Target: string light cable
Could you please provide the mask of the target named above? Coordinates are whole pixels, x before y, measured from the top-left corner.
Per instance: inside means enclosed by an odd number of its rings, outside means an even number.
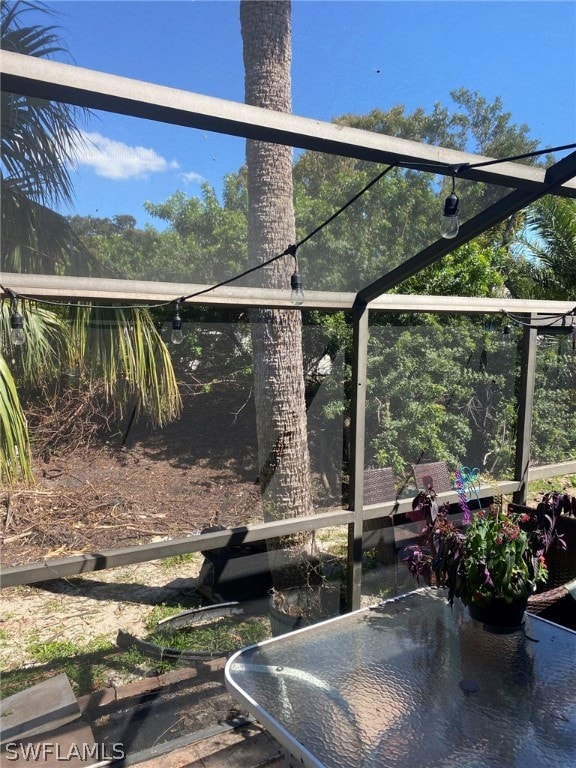
[[[535,323],[530,320],[526,320],[526,315],[518,315],[507,311],[504,309],[500,310],[508,319],[516,325],[529,330],[536,330],[538,343],[545,343],[546,338],[554,337],[560,335],[570,335],[571,339],[569,343],[572,354],[576,354],[576,306],[570,311],[563,313],[538,315],[541,322]],[[511,333],[511,328],[508,324],[503,331],[507,335]],[[566,321],[570,318],[570,322]]]
[[[453,195],[456,201],[452,200],[452,213],[456,208],[456,219],[458,211],[458,199],[454,192],[455,177],[464,170],[539,156],[545,154],[576,148],[576,142],[498,159],[493,159],[476,163],[451,164],[441,163],[413,163],[402,161],[389,165],[369,182],[358,192],[328,218],[298,242],[290,245],[280,253],[222,281],[184,296],[152,304],[102,305],[98,303],[98,308],[115,310],[148,309],[158,309],[176,305],[176,311],[172,323],[172,331],[181,331],[181,327],[176,327],[181,320],[179,316],[179,308],[182,303],[230,284],[263,268],[288,255],[295,259],[295,271],[291,278],[291,301],[298,305],[303,303],[302,282],[298,271],[297,250],[344,212],[394,168],[399,167],[426,172],[431,171],[450,171],[452,176],[452,192],[444,205],[444,216],[446,216],[448,201]],[[12,301],[12,330],[23,331],[20,314],[17,310],[18,299],[34,302],[48,306],[73,306],[81,308],[91,308],[94,303],[65,302],[43,299],[18,293],[0,284],[0,288]],[[458,232],[449,236],[454,237]]]
[[[433,161],[412,163],[402,161],[401,165],[404,167],[417,170],[447,170],[457,175],[461,173],[465,170],[478,168],[498,164],[536,157],[557,152],[576,149],[576,143],[568,143],[570,144],[561,145],[510,156],[471,163],[446,164],[446,163]]]
[[[391,164],[370,181],[357,193],[343,205],[337,211],[298,242],[290,245],[280,253],[222,281],[184,296],[158,303],[151,304],[107,305],[97,305],[103,309],[128,309],[163,308],[176,304],[178,313],[179,305],[189,300],[213,291],[225,286],[268,266],[287,255],[293,256],[296,263],[295,275],[298,275],[297,258],[297,250],[342,213],[362,196],[395,166]],[[84,308],[91,308],[93,304],[83,304],[75,302],[61,302],[43,299],[22,294],[17,294],[12,290],[0,285],[1,289],[10,296],[50,306],[74,306]]]
[[[514,323],[527,329],[538,330],[543,333],[550,332],[573,332],[576,327],[575,318],[576,320],[576,307],[564,313],[540,314],[539,318],[544,322],[536,324],[525,320],[525,315],[520,315],[509,312],[503,308],[501,311],[506,317]],[[571,322],[566,324],[559,324],[561,320],[566,320],[571,317]]]

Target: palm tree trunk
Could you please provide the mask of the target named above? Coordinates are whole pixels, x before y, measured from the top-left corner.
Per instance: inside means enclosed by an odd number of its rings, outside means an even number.
[[[302,321],[300,311],[262,309],[251,312],[251,326],[254,360],[255,396],[257,415],[258,454],[264,513],[266,521],[311,514],[312,506],[302,353]],[[240,6],[245,72],[245,101],[249,104],[285,112],[291,111],[291,3],[284,0],[242,0]],[[263,261],[274,257],[295,242],[292,170],[292,148],[249,140],[247,146],[248,191],[249,198],[248,239],[251,259]],[[259,272],[267,286],[290,290],[290,277],[295,268],[292,256],[286,256]],[[284,566],[279,550],[275,561],[271,559],[275,585],[284,580],[277,571]],[[299,539],[298,544],[305,549],[312,550],[313,535]]]

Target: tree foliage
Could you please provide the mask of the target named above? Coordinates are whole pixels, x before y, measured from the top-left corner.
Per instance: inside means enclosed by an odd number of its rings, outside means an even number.
[[[444,460],[452,466],[468,462],[492,473],[501,473],[509,467],[513,425],[505,409],[513,394],[515,349],[505,342],[500,330],[462,318],[439,319],[431,317],[395,318],[392,324],[372,329],[369,351],[367,440],[369,459],[378,465],[393,466],[400,477],[409,465],[427,461]]]
[[[86,114],[72,107],[2,92],[2,210],[4,270],[60,274],[101,274],[116,278],[214,284],[246,269],[259,254],[248,250],[248,176],[246,166],[225,177],[221,199],[207,183],[197,198],[176,192],[161,204],[145,203],[145,210],[162,222],[162,229],[137,227],[135,219],[120,212],[111,219],[75,216],[65,220],[50,208],[73,195],[68,163],[73,146],[83,140],[77,124]],[[412,461],[443,458],[453,464],[470,461],[491,472],[506,472],[511,465],[515,418],[513,390],[514,346],[504,344],[500,324],[478,318],[470,320],[377,316],[370,341],[367,434],[368,462],[393,466],[400,475]],[[159,312],[73,308],[69,317],[64,311],[45,311],[36,305],[23,306],[28,340],[24,348],[12,350],[7,334],[9,305],[4,303],[2,348],[14,362],[13,373],[20,389],[35,384],[53,388],[63,367],[74,371],[87,390],[103,380],[105,396],[121,410],[134,400],[159,423],[178,415],[179,401],[172,362],[157,330],[166,318]],[[299,250],[299,264],[306,286],[331,291],[360,289],[437,239],[441,205],[449,178],[396,167]],[[576,202],[549,197],[455,251],[396,288],[394,292],[443,295],[572,299],[575,291]],[[407,113],[402,105],[364,115],[342,115],[335,123],[499,158],[534,151],[539,143],[529,137],[527,126],[515,124],[499,98],[490,103],[478,93],[460,89],[452,93],[453,105]],[[314,231],[382,170],[370,162],[304,151],[292,166],[298,241]],[[534,461],[557,461],[575,452],[574,367],[567,350],[558,346],[539,349],[538,383],[534,413]],[[2,48],[46,57],[64,49],[55,26],[26,25],[27,11],[49,11],[42,3],[14,2],[2,6]],[[320,327],[323,340],[303,348],[307,401],[319,385],[317,363],[325,355],[333,359],[351,344],[350,318],[342,313],[326,315],[306,312],[306,322]],[[183,371],[191,358],[207,360],[218,346],[220,356],[228,354],[231,377],[250,373],[246,329],[231,333],[227,343],[215,345],[214,335],[200,330],[185,339],[178,364]],[[469,218],[506,193],[502,188],[457,180],[463,218]],[[327,419],[341,419],[348,409],[337,393],[324,411]],[[215,310],[184,309],[190,320],[210,321],[223,316]],[[4,417],[11,399],[11,373],[3,357]],[[24,453],[3,454],[3,473],[17,466]],[[25,420],[20,419],[21,430],[9,446],[24,446]],[[235,312],[224,319],[245,322],[248,318]]]
[[[570,300],[576,298],[576,200],[547,196],[536,203],[529,209],[526,221],[527,228],[517,244],[520,255],[516,280],[528,289],[530,297],[564,300]]]
[[[118,310],[108,309],[104,320],[100,307],[76,307],[72,332],[64,310],[45,309],[34,302],[20,301],[19,309],[25,321],[26,344],[14,350],[8,331],[13,303],[2,301],[1,365],[0,405],[2,422],[12,424],[14,428],[2,430],[0,437],[0,470],[3,480],[11,482],[20,476],[26,481],[31,479],[29,438],[20,396],[32,387],[42,391],[50,390],[56,398],[63,385],[62,369],[76,368],[81,372],[80,381],[93,383],[100,376],[111,407],[122,409],[130,399],[136,398],[138,412],[146,412],[157,425],[176,417],[180,408],[180,398],[169,354],[149,312],[142,309]],[[68,168],[75,146],[83,140],[77,122],[83,113],[68,105],[2,91],[2,223],[3,269],[7,271],[58,274],[97,274],[102,263],[94,258],[84,238],[76,233],[69,222],[48,206],[72,199],[72,186]],[[2,4],[1,31],[3,49],[31,56],[48,57],[65,49],[58,36],[56,27],[26,23],[30,11],[50,12],[43,3],[20,2]],[[125,217],[117,216],[116,227],[125,233],[133,230]],[[9,372],[8,355],[13,369]]]
[[[75,236],[64,218],[52,209],[60,203],[72,201],[73,191],[69,169],[75,148],[84,141],[78,124],[88,113],[71,105],[3,91],[1,95],[1,125],[2,129],[1,156],[1,216],[4,270],[16,272],[96,274],[97,267],[89,252]],[[1,46],[3,50],[39,57],[47,58],[66,49],[59,36],[57,27],[27,23],[29,13],[35,11],[50,14],[48,7],[42,3],[19,1],[2,3],[1,16]]]
[[[472,462],[489,472],[509,472],[512,463],[515,420],[513,374],[516,363],[516,331],[504,341],[503,321],[480,318],[439,320],[375,315],[369,355],[370,377],[368,404],[367,462],[394,466],[399,473],[423,457],[456,463]],[[394,169],[299,249],[300,270],[307,286],[331,291],[360,289],[437,238],[445,180],[418,171]],[[452,252],[393,290],[397,293],[469,296],[563,298],[573,295],[573,202],[550,198]],[[162,204],[145,206],[167,226],[162,233],[139,231],[115,221],[109,232],[94,230],[89,243],[109,264],[120,265],[126,276],[171,279],[215,283],[249,266],[246,241],[247,199],[246,168],[226,177],[222,202],[207,184],[197,199],[177,193]],[[453,92],[453,109],[437,104],[429,114],[420,109],[407,114],[402,106],[338,118],[335,122],[401,137],[499,157],[533,151],[538,143],[528,137],[528,127],[514,124],[498,98],[491,104],[477,93],[460,90]],[[303,151],[293,165],[297,240],[305,238],[371,181],[381,169],[368,162]],[[555,410],[551,401],[564,402],[571,392],[566,376],[567,359],[559,362],[558,387],[539,386],[535,430],[543,450],[535,447],[535,461],[561,454],[544,435],[561,431],[564,408]],[[306,313],[306,322],[319,327],[324,335],[320,353],[334,358],[338,350],[351,348],[351,324],[347,314]],[[465,219],[491,203],[506,191],[485,185],[460,182],[458,188]],[[318,385],[312,362],[317,352],[304,348],[308,396]],[[348,408],[336,396],[325,409],[326,419],[342,419]],[[208,337],[199,335],[191,343],[197,357],[211,344]],[[568,437],[553,442],[569,452],[573,441]],[[538,233],[528,243],[524,232]]]

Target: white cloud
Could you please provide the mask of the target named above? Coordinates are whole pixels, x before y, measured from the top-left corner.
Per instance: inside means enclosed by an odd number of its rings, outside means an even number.
[[[83,132],[84,142],[76,146],[73,155],[75,164],[91,167],[97,175],[105,178],[118,180],[143,178],[152,173],[160,173],[180,168],[176,160],[168,161],[152,149],[138,146],[130,146],[124,143],[107,138],[98,133]]]
[[[206,180],[202,175],[192,171],[190,172],[181,173],[180,176],[185,184],[197,184],[199,185],[205,182]]]

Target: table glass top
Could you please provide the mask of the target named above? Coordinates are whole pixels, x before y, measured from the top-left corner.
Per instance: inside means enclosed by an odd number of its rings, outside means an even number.
[[[442,591],[424,590],[244,649],[229,660],[226,671],[228,688],[303,764],[328,768],[402,768],[422,765],[431,768],[537,768],[576,766],[576,633],[528,615],[521,631],[497,635],[471,619],[460,604],[449,607]]]

